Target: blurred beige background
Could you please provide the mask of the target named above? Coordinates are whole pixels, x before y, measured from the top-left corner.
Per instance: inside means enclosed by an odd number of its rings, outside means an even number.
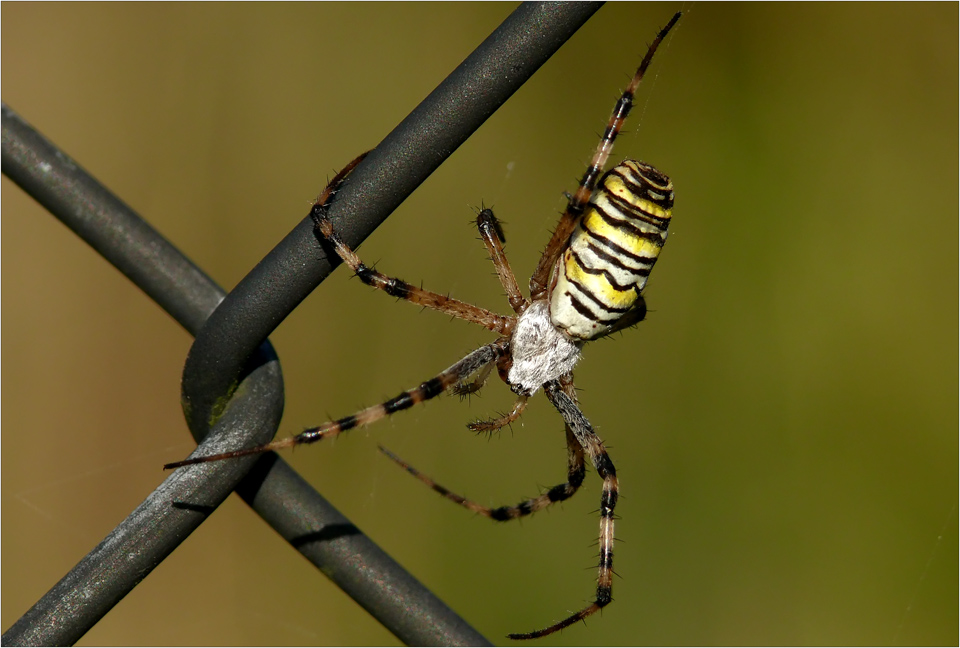
[[[508,308],[471,223],[476,207],[492,204],[507,226],[508,252],[519,275],[527,277],[619,94],[657,29],[679,8],[688,12],[659,53],[615,156],[645,158],[673,176],[678,195],[670,240],[647,289],[649,320],[620,337],[588,346],[577,374],[584,409],[608,443],[622,480],[614,604],[586,624],[550,638],[556,644],[953,644],[957,641],[958,343],[958,5],[609,4],[367,241],[361,256],[388,272],[503,312]],[[2,99],[119,195],[224,286],[231,287],[299,221],[330,173],[381,139],[513,9],[507,4],[3,4]],[[3,186],[2,626],[5,630],[163,480],[161,466],[192,449],[179,407],[179,377],[190,336],[6,179]],[[364,530],[491,640],[551,623],[593,595],[599,483],[594,474],[574,500],[518,524],[495,525],[446,503],[379,456],[375,445],[384,444],[447,486],[488,504],[510,503],[564,479],[565,455],[560,419],[540,396],[514,430],[492,439],[475,438],[463,424],[510,406],[510,392],[493,381],[479,399],[444,398],[324,447],[289,453],[289,460]],[[82,640],[84,644],[390,644],[396,641],[233,497]],[[384,398],[423,381],[490,336],[375,293],[339,270],[274,335],[288,391],[282,435]]]

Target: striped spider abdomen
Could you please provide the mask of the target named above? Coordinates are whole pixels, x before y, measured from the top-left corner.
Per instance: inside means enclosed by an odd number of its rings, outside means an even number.
[[[574,339],[592,340],[624,327],[618,325],[627,316],[631,320],[626,325],[636,323],[634,310],[642,306],[641,293],[666,239],[674,200],[673,185],[669,178],[650,165],[633,160],[627,160],[605,173],[594,191],[566,249],[555,267],[550,300],[550,312],[552,324]]]

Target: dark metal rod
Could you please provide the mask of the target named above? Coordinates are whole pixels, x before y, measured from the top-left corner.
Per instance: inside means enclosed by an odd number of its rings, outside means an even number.
[[[490,644],[360,531],[275,454],[260,457],[254,469],[244,477],[252,461],[223,462],[212,471],[200,473],[175,472],[3,635],[2,645],[71,645],[78,640],[175,548],[236,488],[243,499],[313,564],[367,609],[402,606],[406,611],[391,629],[401,640],[411,644],[484,645]],[[2,171],[113,263],[146,292],[190,330],[192,322],[200,322],[224,296],[223,291],[123,203],[7,107],[3,106],[2,139]],[[282,410],[282,381],[278,364],[265,344],[262,358],[217,426],[208,449],[217,451],[215,440],[253,444],[273,436]],[[389,583],[395,599],[384,604],[384,583]],[[364,565],[364,570],[350,570],[349,565]]]
[[[2,171],[133,281],[188,330],[195,333],[224,296],[224,291],[119,199],[5,105],[2,109]],[[3,645],[70,645],[79,639],[202,522],[203,517],[170,503],[183,502],[211,511],[232,492],[253,462],[242,465],[221,467],[199,476],[170,475],[154,492],[3,635]],[[253,443],[273,437],[282,413],[283,388],[279,365],[267,342],[259,355],[259,364],[245,382],[249,387],[220,427],[237,441]]]

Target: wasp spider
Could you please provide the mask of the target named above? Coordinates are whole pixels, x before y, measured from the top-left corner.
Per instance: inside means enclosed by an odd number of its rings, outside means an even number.
[[[498,339],[475,350],[438,375],[396,397],[343,418],[310,428],[295,436],[253,448],[168,463],[167,468],[254,454],[332,438],[346,431],[369,424],[449,391],[462,395],[478,391],[494,369],[518,397],[512,410],[501,418],[469,424],[474,431],[493,431],[519,418],[529,398],[541,389],[565,421],[568,456],[567,481],[514,506],[488,508],[456,495],[382,448],[387,456],[442,496],[497,522],[519,518],[571,497],[582,485],[587,457],[603,481],[600,510],[599,573],[595,599],[587,607],[544,629],[509,636],[514,639],[533,639],[554,633],[597,612],[612,600],[614,513],[619,491],[616,472],[603,444],[578,406],[572,372],[584,344],[643,321],[646,311],[642,290],[666,238],[675,194],[670,179],[651,165],[628,159],[600,176],[617,136],[633,104],[634,95],[660,43],[681,16],[678,12],[656,37],[617,104],[592,159],[544,251],[529,284],[530,299],[524,297],[503,251],[504,234],[492,211],[484,208],[477,217],[477,226],[515,315],[503,316],[387,276],[364,264],[350,247],[343,242],[326,216],[328,203],[363,155],[352,162],[327,186],[310,211],[319,237],[355,272],[362,282],[394,296],[480,325],[498,334]]]

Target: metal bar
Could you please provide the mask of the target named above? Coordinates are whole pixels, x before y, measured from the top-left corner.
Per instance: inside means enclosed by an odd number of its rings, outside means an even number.
[[[321,496],[283,460],[271,452],[268,458],[257,463],[237,491],[277,532],[406,645],[492,645],[490,641],[474,629],[410,575]],[[260,489],[252,486],[262,473],[264,478]]]
[[[1,171],[139,287],[189,332],[195,335],[226,294],[222,289],[128,206],[35,130],[5,103],[2,108],[3,135]]]
[[[486,640],[404,570],[274,453],[250,463],[225,462],[215,471],[196,474],[174,473],[3,635],[2,645],[70,645],[78,640],[197,527],[233,489],[303,555],[367,609],[390,607],[381,600],[387,595],[408,614],[397,621],[395,634],[408,644],[489,645]],[[3,105],[2,156],[3,172],[113,263],[172,315],[175,311],[188,330],[224,298],[224,292],[138,216],[62,152],[36,132],[8,107]],[[267,342],[253,371],[211,437],[236,443],[256,443],[273,436],[282,410],[282,380],[277,362]],[[257,464],[249,475],[243,476],[251,463]]]
[[[195,333],[225,295],[223,290],[106,188],[4,105],[2,109],[2,171],[132,280],[189,331]],[[3,645],[47,644],[65,645],[74,643],[191,533],[203,519],[176,502],[185,502],[211,512],[236,487],[253,461],[241,466],[224,466],[199,478],[173,474],[3,635]],[[268,342],[263,345],[256,368],[245,382],[246,389],[220,427],[237,441],[253,443],[273,437],[282,413],[283,388],[279,365]]]

